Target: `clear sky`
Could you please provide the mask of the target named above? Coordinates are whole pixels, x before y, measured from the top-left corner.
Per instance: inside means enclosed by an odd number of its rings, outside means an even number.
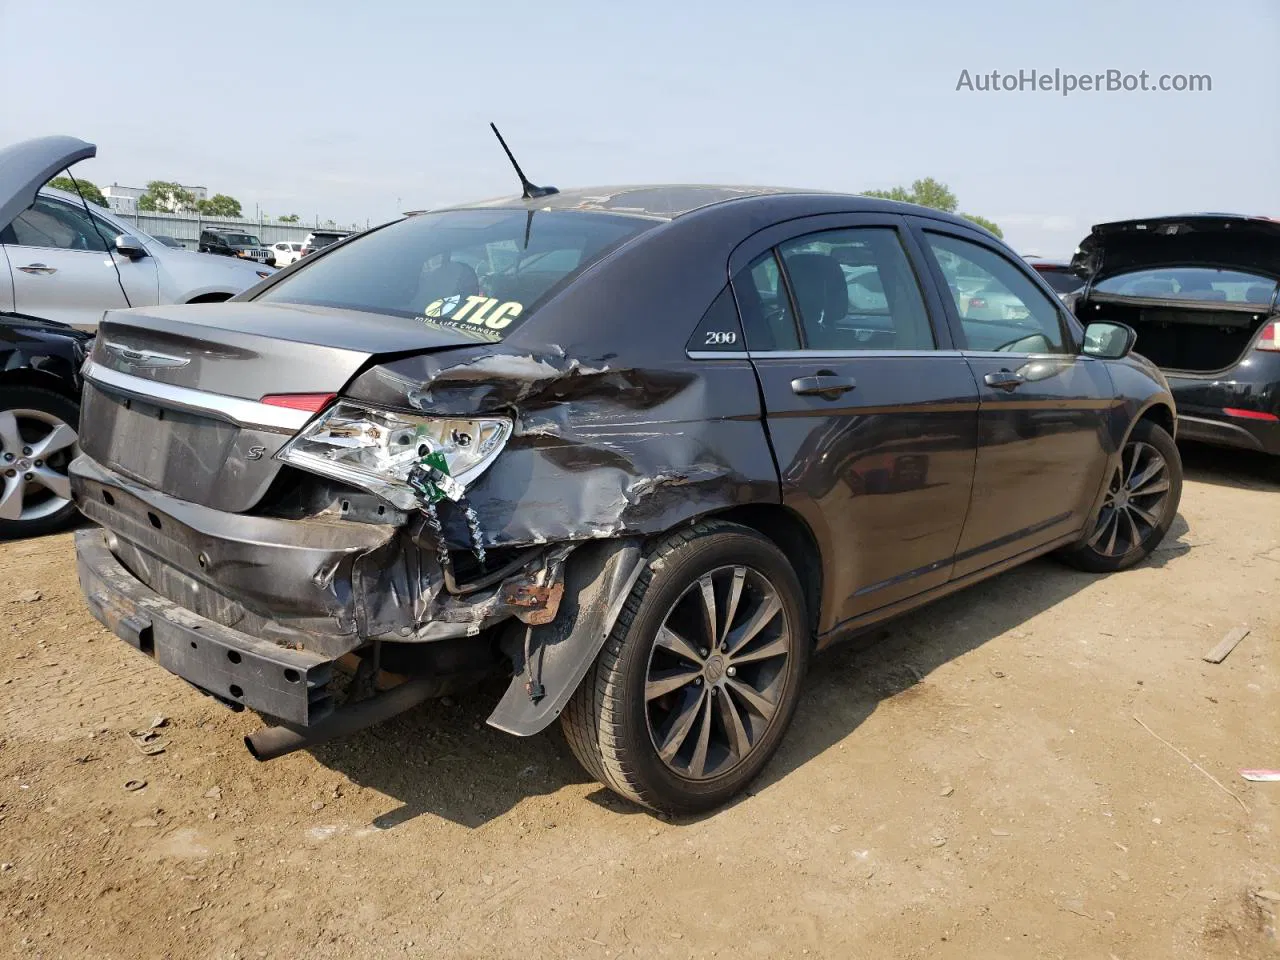
[[[696,0],[611,3],[601,0],[443,2],[428,0],[303,0],[254,4],[176,0],[0,0],[0,143],[48,133],[69,133],[98,143],[99,155],[76,170],[101,185],[166,178],[234,195],[248,211],[379,222],[406,210],[511,192],[515,179],[485,124],[496,120],[533,181],[563,186],[679,181],[757,183],[856,191],[935,177],[953,188],[963,209],[997,220],[1020,252],[1068,255],[1094,221],[1162,213],[1217,210],[1280,215],[1280,3],[1275,0],[1074,0],[1070,3]],[[1211,74],[1212,92],[957,92],[960,73],[1043,71]]]

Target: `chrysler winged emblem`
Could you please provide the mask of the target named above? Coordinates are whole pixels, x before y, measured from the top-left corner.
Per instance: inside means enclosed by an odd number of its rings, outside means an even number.
[[[135,367],[177,367],[184,366],[191,362],[189,358],[178,357],[147,350],[137,350],[118,343],[106,342],[104,346],[123,361],[127,365]]]

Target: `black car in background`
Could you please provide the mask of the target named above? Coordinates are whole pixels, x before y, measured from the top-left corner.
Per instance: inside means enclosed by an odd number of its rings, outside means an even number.
[[[1056,260],[1027,255],[1026,260],[1068,305],[1074,302],[1073,295],[1078,294],[1083,287],[1084,281],[1072,271],[1070,260]]]
[[[1074,307],[1081,320],[1125,323],[1137,332],[1136,350],[1164,370],[1177,404],[1180,437],[1280,455],[1280,289],[1280,220],[1227,214],[1196,214],[1099,224],[1080,245],[1072,269],[1087,282]]]
[[[726,801],[762,769],[792,719],[811,653],[877,622],[1053,550],[1086,571],[1119,571],[1149,556],[1174,521],[1182,483],[1173,401],[1158,370],[1129,353],[1134,334],[1120,324],[1081,325],[1030,266],[986,231],[939,211],[864,197],[701,186],[606,188],[563,193],[527,186],[526,197],[409,216],[298,264],[230,303],[108,312],[86,370],[83,455],[73,465],[73,491],[84,512],[103,526],[77,535],[80,581],[92,613],[124,640],[212,695],[278,719],[246,742],[262,760],[365,726],[490,671],[512,678],[488,723],[527,736],[560,718],[570,746],[587,771],[621,795],[657,809],[704,809]],[[975,287],[1001,309],[966,313]],[[335,672],[354,672],[341,695]]]
[[[66,472],[76,450],[81,385],[79,371],[93,336],[65,325],[16,314],[0,312],[0,538],[46,534],[68,526],[77,517]]]
[[[274,266],[276,258],[273,252],[261,242],[257,236],[233,230],[216,230],[206,229],[201,231],[198,248],[200,252],[236,257]]]

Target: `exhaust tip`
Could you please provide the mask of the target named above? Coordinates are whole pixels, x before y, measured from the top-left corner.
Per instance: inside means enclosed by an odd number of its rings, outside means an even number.
[[[263,758],[255,747],[252,735],[247,735],[243,737],[244,745],[253,758],[262,763]]]

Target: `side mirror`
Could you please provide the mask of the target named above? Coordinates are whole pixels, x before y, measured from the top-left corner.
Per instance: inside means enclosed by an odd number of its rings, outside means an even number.
[[[1095,322],[1087,325],[1084,332],[1084,342],[1081,352],[1086,355],[1106,359],[1121,359],[1131,352],[1137,340],[1137,332],[1125,324],[1109,322]]]
[[[147,256],[147,252],[140,240],[127,234],[119,234],[115,240],[116,252],[132,260]]]

